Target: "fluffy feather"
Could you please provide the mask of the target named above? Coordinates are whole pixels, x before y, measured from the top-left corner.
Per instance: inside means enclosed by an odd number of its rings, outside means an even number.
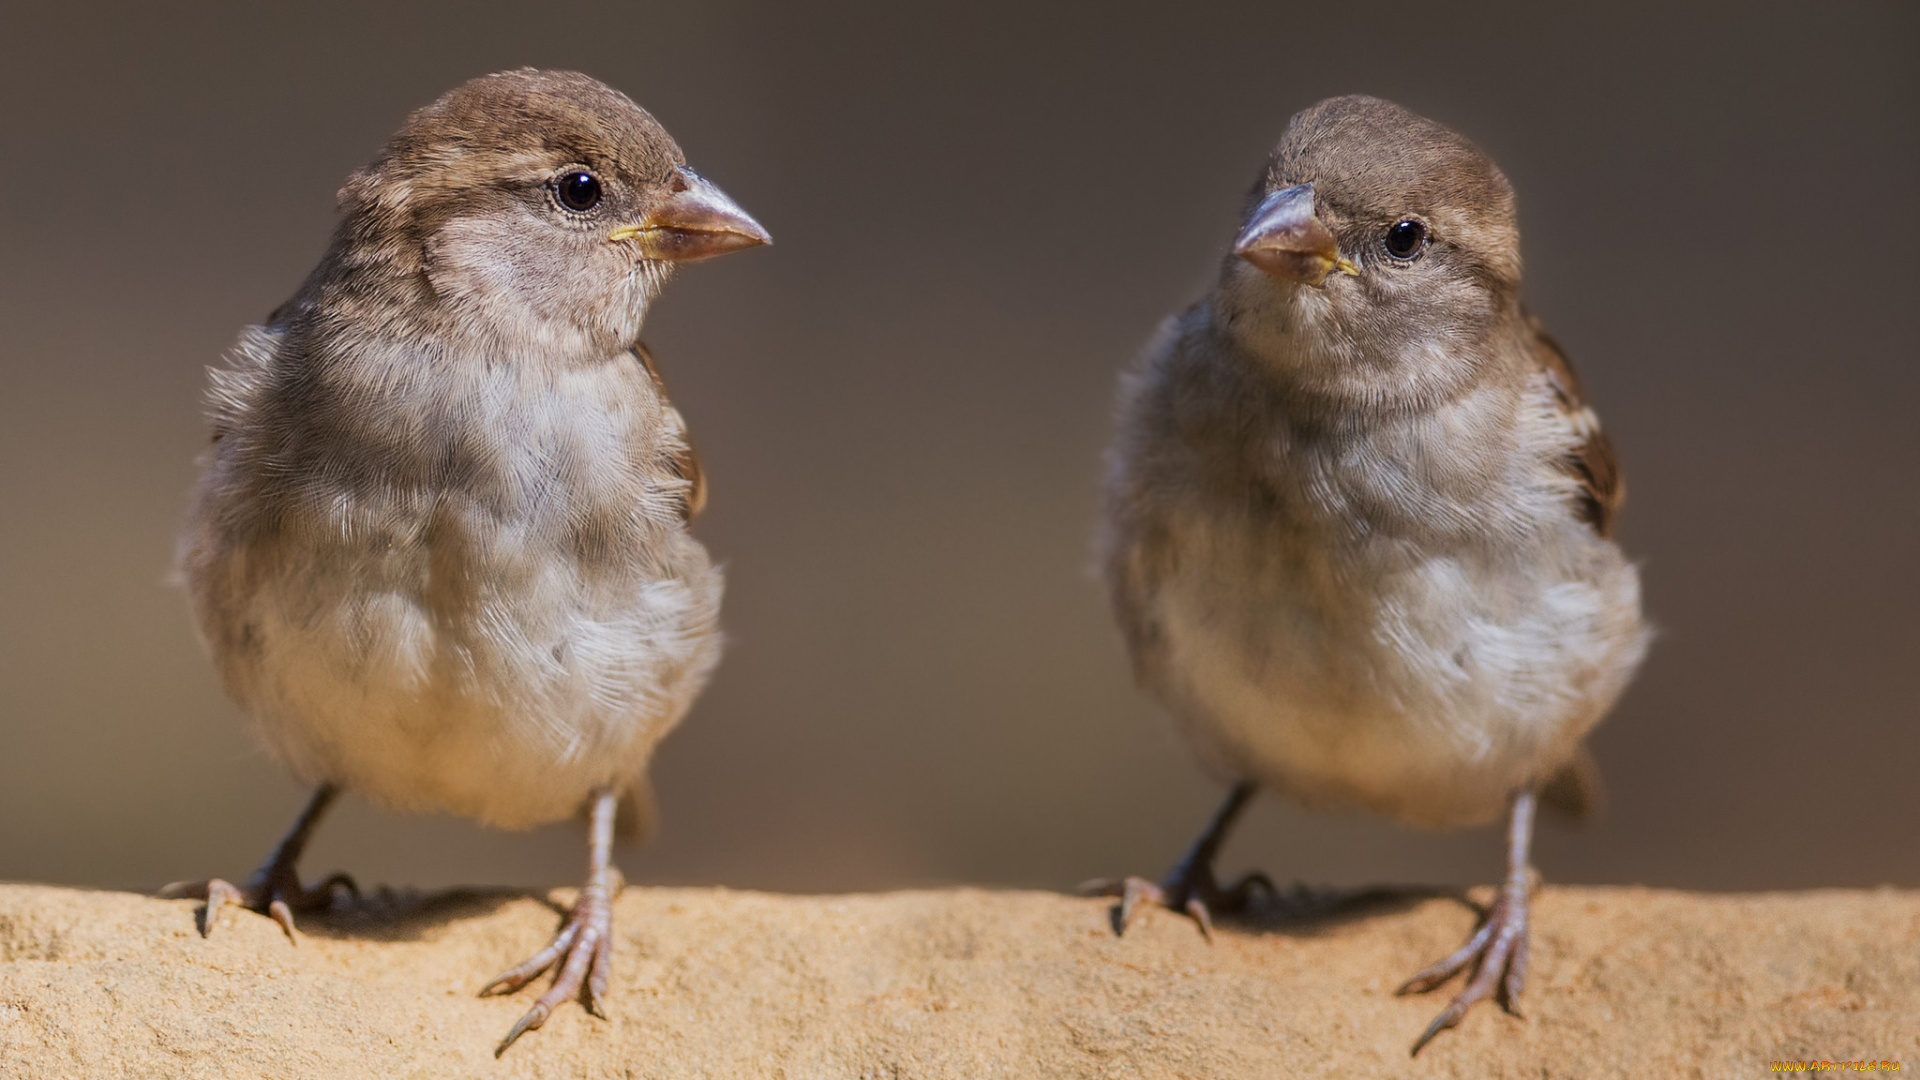
[[[1312,806],[1359,807],[1424,827],[1466,826],[1494,820],[1515,791],[1538,788],[1577,758],[1583,737],[1614,703],[1645,651],[1637,572],[1607,536],[1622,490],[1612,454],[1563,357],[1520,307],[1518,238],[1511,188],[1489,160],[1447,129],[1372,98],[1324,102],[1295,119],[1247,204],[1293,184],[1314,183],[1320,215],[1361,271],[1318,288],[1276,282],[1239,258],[1228,258],[1216,290],[1164,328],[1122,390],[1101,547],[1112,599],[1141,684],[1166,703],[1205,763],[1224,780],[1260,782]],[[1433,238],[1419,265],[1392,263],[1377,237],[1406,214],[1421,214]]]
[[[671,266],[608,239],[610,229],[683,190],[680,150],[652,118],[620,94],[580,74],[519,71],[475,80],[413,115],[378,157],[346,183],[335,242],[297,296],[244,336],[209,382],[213,440],[179,557],[200,627],[228,688],[276,754],[304,781],[337,783],[396,809],[452,811],[498,826],[527,827],[572,815],[595,788],[633,788],[657,742],[685,713],[718,659],[721,575],[686,529],[705,489],[685,428],[636,333]],[[554,202],[552,178],[573,166],[596,171],[605,203],[584,215]]]

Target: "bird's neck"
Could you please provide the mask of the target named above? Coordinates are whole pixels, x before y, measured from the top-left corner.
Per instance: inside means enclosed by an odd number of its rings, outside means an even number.
[[[598,364],[626,352],[637,339],[657,283],[637,282],[619,318],[592,322],[554,316],[531,306],[524,291],[436,274],[405,245],[335,245],[297,295],[273,315],[272,325],[287,325],[302,334],[361,336],[363,345],[384,352],[394,347],[472,363],[565,369]]]
[[[1300,419],[1350,422],[1429,413],[1471,396],[1489,380],[1499,381],[1511,366],[1511,349],[1486,327],[1468,324],[1428,325],[1416,320],[1392,320],[1377,313],[1345,311],[1320,290],[1303,287],[1284,291],[1266,289],[1252,295],[1223,288],[1209,300],[1209,332],[1223,347],[1212,351],[1224,362],[1242,367]]]

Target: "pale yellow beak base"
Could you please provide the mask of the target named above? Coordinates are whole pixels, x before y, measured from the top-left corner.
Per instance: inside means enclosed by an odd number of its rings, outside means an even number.
[[[1313,184],[1307,183],[1273,192],[1258,206],[1235,243],[1235,253],[1270,276],[1323,289],[1327,276],[1335,271],[1350,276],[1360,276],[1360,267],[1340,254],[1335,236],[1315,214]]]

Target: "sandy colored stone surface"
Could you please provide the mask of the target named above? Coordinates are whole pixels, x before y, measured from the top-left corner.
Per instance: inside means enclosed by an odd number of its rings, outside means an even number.
[[[1893,1059],[1920,1070],[1920,893],[1897,891],[1711,896],[1638,889],[1546,889],[1537,897],[1534,957],[1523,1020],[1484,1006],[1410,1062],[1406,1048],[1444,1001],[1392,997],[1397,981],[1460,943],[1475,917],[1457,898],[1405,898],[1227,924],[1212,947],[1184,919],[1153,911],[1122,941],[1111,932],[1108,902],[1032,892],[945,891],[805,898],[709,889],[628,889],[620,899],[609,1021],[570,1006],[495,1062],[491,1048],[533,997],[474,998],[489,976],[541,946],[558,922],[549,898],[469,892],[365,903],[308,921],[297,947],[264,918],[230,911],[210,941],[196,935],[193,902],[32,886],[0,886],[0,1077],[364,1077],[1065,1078],[1763,1076],[1771,1059]]]

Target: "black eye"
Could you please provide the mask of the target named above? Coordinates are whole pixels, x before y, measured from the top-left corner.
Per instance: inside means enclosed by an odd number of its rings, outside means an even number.
[[[1417,257],[1424,247],[1428,232],[1422,222],[1411,218],[1397,223],[1388,230],[1384,242],[1387,253],[1395,260],[1409,261]]]
[[[591,211],[600,201],[602,196],[601,184],[592,173],[584,170],[572,170],[559,177],[555,185],[556,196],[564,207],[577,212]]]

